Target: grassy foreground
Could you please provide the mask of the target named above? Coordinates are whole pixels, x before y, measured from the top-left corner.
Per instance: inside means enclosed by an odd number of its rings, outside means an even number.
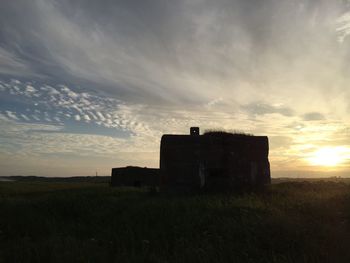
[[[272,185],[263,192],[239,195],[224,194],[171,195],[152,193],[141,189],[111,188],[106,184],[98,183],[0,182],[0,262],[350,262],[350,185],[342,182],[285,182]]]

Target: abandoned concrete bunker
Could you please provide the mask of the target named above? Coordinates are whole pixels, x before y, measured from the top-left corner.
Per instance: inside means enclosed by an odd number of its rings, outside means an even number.
[[[114,168],[113,167],[111,177],[111,186],[129,186],[133,187],[152,186],[159,186],[159,169],[155,168],[151,168],[131,166],[126,167]]]
[[[268,137],[224,132],[208,132],[201,135],[197,126],[190,129],[190,135],[163,135],[161,139],[160,154],[160,186],[164,189],[199,189],[203,188],[214,189],[234,189],[248,187],[256,187],[269,184],[271,180],[270,173],[270,166],[268,158],[269,148]]]

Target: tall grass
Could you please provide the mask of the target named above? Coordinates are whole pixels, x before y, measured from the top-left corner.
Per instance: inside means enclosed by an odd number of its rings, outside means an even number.
[[[284,183],[273,185],[261,192],[241,194],[204,194],[182,195],[154,194],[145,189],[121,188],[111,188],[106,184],[94,184],[16,183],[0,183],[0,262],[350,262],[350,223],[350,186],[342,183],[326,182]]]

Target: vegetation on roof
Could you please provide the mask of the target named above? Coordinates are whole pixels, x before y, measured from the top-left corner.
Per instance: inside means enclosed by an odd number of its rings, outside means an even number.
[[[219,136],[251,136],[255,136],[252,134],[246,133],[242,131],[236,130],[231,131],[221,130],[205,130],[204,134],[202,135]]]

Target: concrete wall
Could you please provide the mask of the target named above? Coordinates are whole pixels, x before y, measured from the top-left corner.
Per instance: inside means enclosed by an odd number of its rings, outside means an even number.
[[[268,158],[269,146],[267,136],[251,136],[220,133],[219,134],[197,135],[198,136],[184,135],[163,135],[161,140],[160,159],[161,184],[162,188],[181,188],[188,189],[211,188],[227,188],[232,189],[247,186],[258,186],[270,183],[270,168]]]
[[[149,186],[159,186],[160,179],[159,174],[159,169],[154,168],[150,168],[134,167],[128,166],[130,167],[113,168],[111,176],[111,186],[132,186],[136,187]]]

